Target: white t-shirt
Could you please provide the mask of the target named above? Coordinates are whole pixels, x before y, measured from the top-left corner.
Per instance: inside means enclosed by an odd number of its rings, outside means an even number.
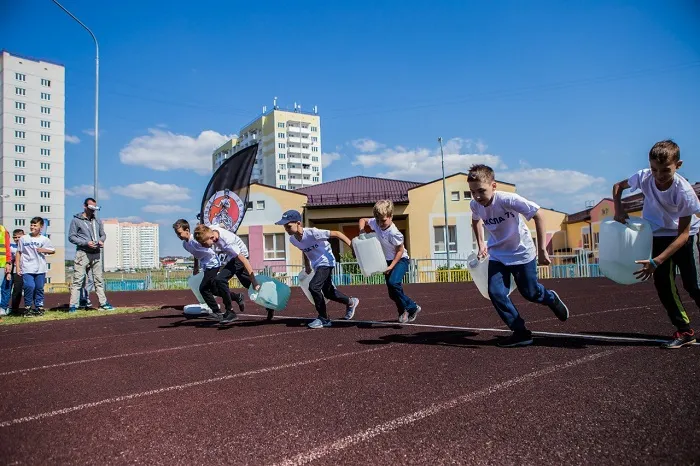
[[[227,236],[227,241],[231,241],[235,245],[238,252],[237,254],[245,256],[246,258],[249,257],[249,252],[245,244],[241,238],[237,235],[233,233],[225,228],[219,225],[211,225],[211,229],[219,232],[220,236]],[[232,256],[234,257],[229,257],[230,260],[237,256]],[[224,232],[222,235],[222,231]]]
[[[224,228],[216,227],[211,228],[219,233],[219,240],[213,243],[214,252],[226,254],[228,261],[232,260],[239,256],[242,252],[236,239],[240,239],[234,234]]]
[[[396,248],[404,243],[404,237],[393,222],[386,230],[382,230],[378,225],[375,218],[370,218],[367,225],[374,231],[382,247],[386,261],[392,261],[396,255]],[[402,258],[409,259],[408,251],[404,247]]]
[[[290,235],[290,242],[305,253],[309,260],[313,269],[323,266],[334,267],[336,263],[329,240],[330,238],[330,231],[313,228],[303,228],[302,240],[298,240],[294,235]]]
[[[30,235],[25,235],[18,241],[18,250],[21,254],[21,269],[23,274],[36,274],[47,273],[48,269],[46,255],[37,251],[38,248],[55,250],[50,241],[46,236],[41,235],[34,237]]]
[[[530,231],[520,214],[527,220],[532,219],[539,209],[539,205],[514,193],[495,191],[493,199],[489,206],[485,207],[473,200],[470,204],[472,212],[473,220],[483,220],[484,227],[490,235],[487,241],[488,250],[491,260],[496,260],[506,265],[516,265],[525,264],[535,259],[537,255]]]
[[[202,245],[197,241],[195,240],[194,235],[191,235],[190,239],[183,241],[183,248],[193,255],[193,257],[199,261],[199,264],[202,269],[209,269],[219,267],[221,264],[217,255],[213,249]]]
[[[676,173],[672,184],[666,191],[660,191],[656,186],[652,173],[650,169],[643,169],[631,176],[628,180],[631,191],[640,189],[644,195],[644,200],[642,217],[652,224],[654,236],[678,236],[678,222],[680,217],[692,216],[690,234],[695,236],[700,229],[700,219],[694,215],[700,213],[700,201],[689,182]]]

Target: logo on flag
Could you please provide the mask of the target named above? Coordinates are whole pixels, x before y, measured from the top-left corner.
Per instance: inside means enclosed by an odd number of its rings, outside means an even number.
[[[208,199],[203,212],[204,215],[202,220],[205,225],[209,226],[217,224],[232,232],[236,231],[243,219],[245,211],[245,205],[238,195],[228,189],[226,189],[215,193]]]

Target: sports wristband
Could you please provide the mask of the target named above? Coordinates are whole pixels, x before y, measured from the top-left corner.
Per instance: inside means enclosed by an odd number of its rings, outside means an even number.
[[[649,259],[649,263],[654,267],[655,270],[658,267],[654,260],[653,259]]]

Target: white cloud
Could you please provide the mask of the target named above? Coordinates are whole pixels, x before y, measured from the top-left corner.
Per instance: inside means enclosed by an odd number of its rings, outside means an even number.
[[[75,144],[79,144],[81,141],[79,137],[70,135],[65,135],[65,141],[66,143]]]
[[[329,153],[323,153],[322,156],[322,164],[323,168],[325,168],[329,166],[335,161],[339,160],[343,157],[340,153],[336,152],[333,152]]]
[[[83,133],[91,137],[93,137],[95,136],[95,132],[94,128],[90,128],[82,131]],[[104,130],[100,130],[99,133],[101,137],[104,133]]]
[[[93,185],[84,184],[65,189],[65,195],[75,197],[89,197],[94,195],[94,189]],[[110,198],[110,194],[108,190],[104,188],[99,188],[99,200],[105,200]]]
[[[374,152],[385,147],[385,145],[373,140],[365,138],[361,138],[363,139],[359,139],[351,141],[352,146],[359,150],[361,152]]]
[[[160,123],[156,125],[157,127],[162,128],[167,128],[168,126],[168,125],[164,123]]]
[[[357,155],[353,164],[368,168],[374,168],[377,172],[373,175],[381,178],[406,179],[425,181],[441,177],[441,159],[439,145],[431,149],[421,147],[412,149],[401,146],[397,146],[373,153]],[[483,143],[454,137],[443,144],[445,167],[445,173],[466,172],[472,164],[483,163],[490,165],[495,169],[501,169],[507,167],[499,156],[478,152],[486,147]]]
[[[142,211],[146,212],[163,214],[167,213],[184,212],[189,212],[192,210],[178,205],[176,205],[150,204],[152,205],[147,205],[142,208]]]
[[[196,138],[157,129],[151,128],[148,135],[140,136],[133,139],[120,151],[120,161],[127,165],[134,165],[143,166],[160,171],[166,171],[179,169],[190,170],[202,175],[209,174],[211,170],[211,157],[212,151],[233,137],[209,130],[203,131]]]
[[[178,201],[190,199],[190,189],[182,187],[172,184],[160,184],[153,181],[146,181],[146,182],[124,186],[116,186],[112,188],[112,192],[128,197],[138,199],[147,199],[151,201]]]
[[[133,216],[118,217],[118,220],[121,222],[140,223],[144,222],[143,218],[139,216],[135,216],[131,215]]]

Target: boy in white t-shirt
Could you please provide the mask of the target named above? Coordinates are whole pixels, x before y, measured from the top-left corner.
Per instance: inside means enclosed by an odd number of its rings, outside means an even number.
[[[20,238],[16,255],[18,272],[23,278],[25,315],[43,315],[45,276],[48,270],[46,255],[54,254],[55,250],[47,236],[40,235],[44,224],[42,217],[33,217],[30,222],[30,234]]]
[[[332,326],[327,313],[325,298],[346,305],[346,312],[344,319],[351,320],[360,301],[356,298],[349,298],[336,289],[332,281],[333,271],[336,263],[329,240],[334,237],[341,240],[350,247],[351,241],[341,232],[302,227],[302,218],[300,212],[293,210],[289,210],[283,214],[282,219],[275,223],[279,225],[283,225],[290,238],[290,243],[302,250],[306,272],[310,274],[313,267],[314,275],[309,285],[309,291],[313,298],[318,318],[308,324],[309,328],[315,329]]]
[[[532,336],[508,295],[512,276],[521,295],[528,301],[547,305],[562,322],[568,319],[569,311],[556,292],[547,289],[537,281],[537,264],[547,265],[551,263],[546,249],[544,223],[538,212],[538,205],[514,193],[496,191],[497,186],[493,169],[485,165],[478,164],[471,167],[468,174],[468,181],[472,197],[470,205],[472,213],[472,225],[479,246],[478,256],[482,258],[489,254],[488,285],[489,297],[501,318],[514,333],[497,345],[503,347],[527,346],[533,343]],[[540,246],[537,252],[528,227],[521,215],[528,220],[534,219],[537,232],[537,241]],[[488,245],[484,241],[484,227],[489,231]]]
[[[700,219],[695,215],[700,214],[700,201],[693,188],[685,179],[675,172],[682,166],[679,146],[670,140],[656,142],[650,151],[649,160],[650,168],[638,171],[627,180],[620,181],[614,185],[613,194],[615,205],[615,220],[625,224],[627,215],[622,205],[622,194],[625,189],[640,189],[644,195],[642,217],[651,223],[653,230],[653,238],[652,259],[637,261],[643,267],[634,274],[640,279],[646,280],[653,275],[654,283],[660,300],[677,331],[673,334],[673,340],[661,346],[665,348],[679,348],[696,342],[695,334],[685,309],[679,297],[675,279],[677,266],[680,272],[684,287],[699,308],[700,306],[700,243],[698,243],[698,232],[700,228]]]
[[[392,200],[379,200],[373,207],[374,219],[363,218],[359,220],[359,226],[360,232],[364,231],[366,226],[376,233],[377,238],[381,244],[388,266],[385,272],[385,278],[390,298],[395,302],[399,315],[398,319],[399,323],[413,322],[421,309],[413,300],[404,293],[402,283],[404,276],[408,270],[409,264],[409,256],[404,244],[404,237],[393,222],[393,210],[394,206]]]
[[[194,236],[191,232],[189,222],[184,219],[178,219],[173,225],[174,232],[182,242],[183,248],[193,256],[196,262],[193,272],[195,276],[199,271],[200,266],[203,270],[203,278],[199,287],[199,291],[208,307],[212,312],[212,317],[220,319],[223,315],[214,295],[219,295],[220,287],[215,279],[221,265],[219,258],[212,248],[203,246],[195,240]]]
[[[195,239],[203,246],[213,248],[214,252],[224,253],[228,258],[228,262],[218,272],[215,279],[226,310],[220,323],[229,323],[239,319],[232,307],[232,293],[242,312],[243,309],[243,294],[228,292],[228,283],[236,271],[235,261],[240,261],[246,274],[237,276],[242,285],[247,288],[252,284],[255,289],[259,288],[251,265],[241,248],[242,241],[233,233],[225,229],[214,226],[210,228],[202,223],[195,228],[194,235]]]

